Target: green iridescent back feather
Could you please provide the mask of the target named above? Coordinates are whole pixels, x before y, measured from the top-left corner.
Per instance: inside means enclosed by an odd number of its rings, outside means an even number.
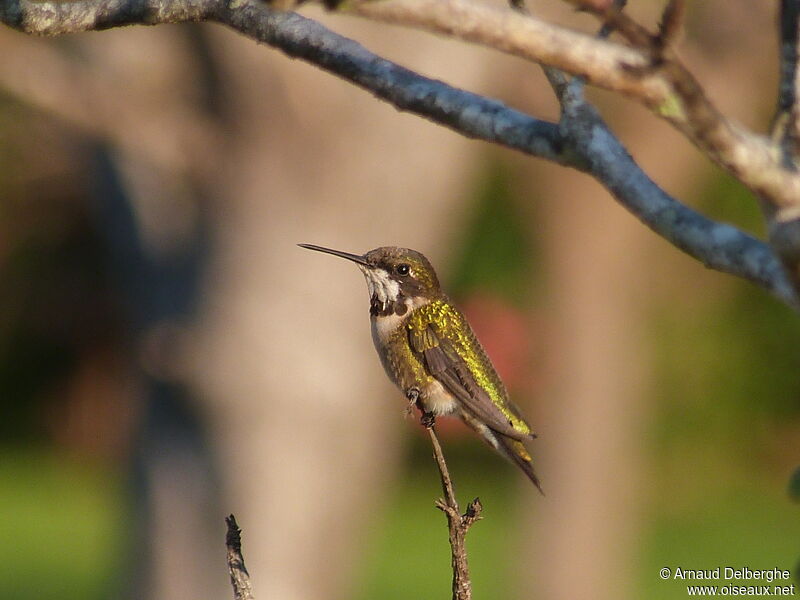
[[[491,400],[509,421],[514,429],[525,434],[531,433],[531,428],[522,417],[520,411],[510,399],[506,389],[481,345],[464,316],[451,302],[444,298],[435,300],[414,310],[408,318],[405,325],[408,331],[424,340],[430,326],[439,339],[447,341],[467,367],[478,385],[486,392]]]

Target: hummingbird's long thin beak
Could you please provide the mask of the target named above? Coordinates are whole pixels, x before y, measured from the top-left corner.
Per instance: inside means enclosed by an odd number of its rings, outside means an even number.
[[[326,253],[346,259],[366,266],[370,266],[363,256],[332,249],[311,244],[306,244],[302,243],[297,246],[307,249]]]

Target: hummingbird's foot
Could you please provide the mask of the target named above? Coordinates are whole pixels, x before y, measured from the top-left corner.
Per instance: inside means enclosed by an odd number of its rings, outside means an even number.
[[[420,396],[421,392],[418,387],[411,387],[404,391],[407,398],[411,404],[416,404]]]
[[[429,429],[433,427],[435,422],[435,417],[433,413],[426,411],[420,397],[421,391],[416,387],[410,387],[405,393],[408,400],[408,404],[406,410],[406,415],[411,414],[414,407],[418,408],[421,414],[421,423],[425,428]]]
[[[407,416],[411,415],[413,411],[414,407],[419,407],[419,402],[420,392],[419,388],[415,387],[411,387],[404,392],[408,400],[408,403],[405,412]]]
[[[431,412],[427,412],[423,410],[421,416],[420,421],[423,427],[427,429],[432,429],[435,424],[435,415]]]
[[[416,407],[416,402],[414,401],[409,401],[404,410],[404,416],[405,418],[409,418],[413,416],[413,412],[415,407]]]

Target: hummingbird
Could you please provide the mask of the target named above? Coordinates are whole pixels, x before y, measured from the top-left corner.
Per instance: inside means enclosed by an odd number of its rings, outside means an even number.
[[[542,488],[533,468],[531,457],[523,442],[536,437],[520,410],[510,399],[505,387],[462,312],[447,297],[429,260],[421,252],[401,247],[380,247],[359,255],[310,244],[297,244],[304,248],[337,256],[355,263],[365,277],[370,299],[370,322],[373,342],[388,377],[421,412],[423,426],[432,427],[437,416],[457,415],[490,446],[520,468],[541,492]]]

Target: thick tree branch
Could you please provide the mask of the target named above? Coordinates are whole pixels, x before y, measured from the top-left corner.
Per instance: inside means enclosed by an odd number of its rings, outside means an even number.
[[[242,0],[239,10],[224,11],[218,16],[218,20],[253,38],[278,48],[290,56],[312,63],[369,91],[400,109],[423,116],[467,136],[496,143],[566,165],[569,160],[560,148],[557,128],[554,124],[539,120],[512,109],[497,101],[451,87],[441,82],[423,77],[403,67],[375,55],[356,42],[332,32],[320,24],[293,13],[271,13],[259,0]]]
[[[775,255],[767,245],[733,227],[709,220],[666,194],[643,172],[589,106],[579,110],[585,115],[557,125],[536,119],[508,107],[496,100],[485,98],[418,75],[398,65],[374,55],[358,43],[330,31],[322,25],[294,13],[273,12],[260,0],[238,0],[230,5],[219,0],[113,0],[65,2],[32,2],[28,0],[0,0],[0,21],[32,33],[55,34],[134,23],[149,24],[207,19],[219,21],[254,39],[278,48],[290,56],[300,58],[363,88],[399,108],[427,118],[466,136],[499,144],[587,172],[597,178],[616,198],[652,229],[707,266],[757,283],[786,303],[795,306],[795,294]],[[636,51],[569,32],[588,64],[596,64],[589,51],[608,47],[622,60],[644,60]],[[523,35],[540,35],[548,39],[548,34],[524,29]],[[506,12],[502,19],[526,19]],[[379,2],[373,6],[391,6],[391,2]],[[434,0],[450,7],[451,0]],[[512,43],[521,36],[512,34]],[[552,43],[563,40],[558,34]]]
[[[560,130],[565,139],[564,146],[575,150],[578,155],[586,157],[590,165],[588,170],[600,181],[619,181],[623,186],[606,186],[619,201],[651,228],[710,268],[719,269],[720,264],[715,261],[730,262],[760,260],[756,254],[751,254],[743,239],[729,247],[728,242],[737,239],[739,232],[732,227],[694,219],[692,227],[696,236],[712,244],[719,243],[716,250],[704,255],[712,261],[693,254],[692,244],[685,245],[691,236],[670,239],[670,233],[683,228],[676,223],[684,218],[672,210],[672,199],[652,182],[633,160],[619,141],[609,129],[597,111],[583,96],[583,78],[576,77],[570,80],[560,70],[545,66],[544,70],[562,108]],[[674,39],[683,8],[681,0],[674,0],[667,5],[661,27],[662,44],[666,47]],[[625,7],[627,0],[613,0],[608,11],[614,11],[618,17],[605,22],[598,33],[598,37],[607,37],[620,22],[628,31],[629,35],[635,38],[641,33],[638,27],[623,19],[621,12]],[[783,280],[783,293],[794,294],[779,264],[762,265],[769,278],[776,277]],[[661,193],[650,197],[647,208],[637,203],[641,196],[636,190],[640,185],[643,189],[654,187]],[[623,172],[629,173],[631,177],[625,178]],[[609,169],[618,173],[610,176]]]
[[[572,142],[568,145],[587,160],[586,170],[600,181],[606,182],[608,190],[624,205],[647,225],[666,239],[710,268],[727,272],[731,268],[754,276],[751,280],[766,288],[791,306],[798,307],[793,290],[780,264],[770,252],[769,258],[752,244],[753,238],[729,225],[717,223],[683,206],[659,188],[638,166],[616,137],[609,131],[593,107],[583,102],[569,103],[562,124],[563,133]]]
[[[638,47],[632,48],[555,26],[532,17],[466,0],[388,0],[355,4],[350,11],[377,20],[420,28],[488,46],[530,60],[550,65],[572,74],[584,77],[589,83],[624,94],[640,102],[676,127],[718,164],[779,210],[800,206],[800,175],[783,168],[778,147],[765,137],[756,135],[724,117],[708,100],[697,82],[668,48],[661,48],[662,56],[654,56],[656,36],[649,33],[608,2],[602,3],[602,8],[588,0],[567,0],[573,4],[593,12],[612,25]]]
[[[167,0],[89,0],[40,2],[36,0],[4,0],[0,5],[0,21],[23,32],[41,35],[57,35],[94,30],[102,30],[132,24],[153,25],[167,23],[180,23],[190,21],[201,21],[209,19],[222,5],[220,1],[192,0],[171,1]]]
[[[669,60],[669,69],[652,69],[652,56],[638,48],[630,48],[550,24],[535,18],[465,0],[387,0],[380,2],[355,3],[350,9],[353,13],[384,21],[413,26],[488,46],[585,77],[588,82],[635,98],[675,125],[712,158],[756,192],[778,207],[794,206],[800,195],[800,176],[782,169],[776,145],[726,120],[705,99],[700,88],[676,60]],[[3,21],[24,31],[46,34],[105,28],[137,22],[147,24],[193,20],[214,19],[233,25],[246,20],[252,4],[246,1],[200,0],[101,0],[97,5],[87,0],[72,2],[33,2],[29,0],[5,0],[0,16]],[[615,26],[631,37],[632,23],[619,16]],[[276,29],[264,22],[258,29],[267,36]],[[569,0],[586,8],[593,6],[585,0]],[[622,14],[614,10],[600,13],[606,18]]]
[[[254,600],[249,574],[244,563],[241,547],[241,531],[236,522],[234,515],[232,514],[225,518],[227,529],[226,538],[227,560],[228,567],[235,600]]]

